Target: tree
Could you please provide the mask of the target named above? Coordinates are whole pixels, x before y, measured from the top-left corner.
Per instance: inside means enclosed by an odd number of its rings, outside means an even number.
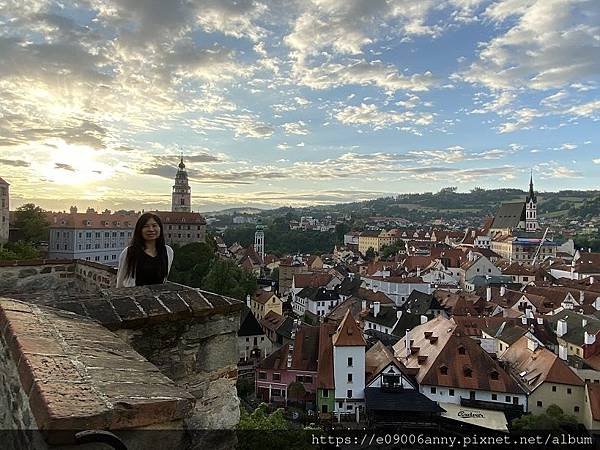
[[[350,227],[347,223],[343,222],[341,223],[336,224],[335,228],[336,242],[340,244],[343,244],[344,240],[344,236],[350,231]]]
[[[238,429],[243,430],[261,430],[265,431],[286,430],[290,430],[289,422],[285,419],[284,410],[280,408],[270,414],[268,412],[268,407],[265,403],[261,403],[251,414],[242,409]]]
[[[544,413],[538,414],[528,414],[512,421],[512,426],[515,431],[534,431],[538,430],[561,431],[573,431],[577,429],[578,425],[577,420],[574,416],[565,414],[559,406],[553,404],[548,407]]]
[[[303,401],[306,393],[306,391],[302,383],[295,381],[297,382],[292,382],[288,387],[288,398],[291,400],[299,401]]]
[[[48,241],[49,229],[50,224],[46,218],[44,210],[32,203],[28,203],[18,208],[15,214],[15,228],[19,228],[22,238],[27,242],[38,244],[43,241]]]
[[[366,252],[365,254],[365,258],[368,260],[371,260],[375,258],[376,254],[376,253],[373,247],[369,247]]]
[[[39,252],[32,244],[21,241],[15,242],[17,243],[10,242],[5,245],[4,248],[0,248],[0,260],[21,260],[36,259],[40,257]]]
[[[193,243],[180,247],[174,246],[174,259],[169,279],[174,282],[184,284],[193,287],[202,288],[202,281],[209,271],[212,264],[215,258],[215,252],[212,246],[207,243]]]
[[[222,295],[228,296],[245,301],[246,295],[254,293],[257,288],[257,282],[255,277],[250,273],[243,269],[238,267],[234,262],[218,258],[214,260],[209,271],[202,281],[202,288],[209,291]]]

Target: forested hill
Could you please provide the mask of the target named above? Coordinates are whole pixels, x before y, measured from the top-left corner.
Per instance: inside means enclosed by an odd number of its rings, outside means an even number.
[[[410,220],[412,216],[457,218],[474,215],[480,218],[494,214],[501,203],[524,200],[528,192],[517,189],[500,189],[488,190],[476,188],[469,192],[457,192],[456,188],[449,187],[443,189],[436,193],[406,194],[359,202],[304,208],[281,208],[264,213],[269,216],[290,214],[321,216],[334,213],[339,214],[351,214],[355,216],[366,216],[379,215],[404,217]],[[580,191],[571,190],[567,191],[537,193],[539,214],[553,217],[568,216],[572,218],[588,219],[600,215],[600,191]]]

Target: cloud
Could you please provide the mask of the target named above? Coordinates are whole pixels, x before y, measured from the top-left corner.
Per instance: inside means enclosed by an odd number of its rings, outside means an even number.
[[[484,15],[489,19],[500,24],[510,21],[506,32],[482,44],[478,59],[460,74],[465,81],[482,85],[494,90],[515,90],[523,87],[543,90],[553,88],[562,88],[573,83],[587,81],[600,72],[600,47],[597,42],[597,36],[600,31],[598,3],[594,0],[501,0],[489,6]]]
[[[10,166],[17,167],[28,167],[31,165],[30,162],[20,160],[0,159],[0,165]]]
[[[234,137],[245,137],[263,139],[271,137],[275,130],[273,126],[263,122],[257,117],[251,114],[225,114],[211,118],[200,118],[191,122],[190,126],[194,129],[200,132],[207,130],[221,131],[228,130],[234,131]]]
[[[501,124],[497,127],[499,133],[508,133],[523,129],[527,129],[531,128],[530,124],[535,118],[544,115],[537,110],[532,108],[522,108],[511,113],[510,122],[505,122]]]
[[[76,170],[71,165],[64,163],[55,163],[54,167],[57,169],[67,170],[68,171],[75,172]]]
[[[306,129],[306,125],[302,120],[297,122],[290,122],[282,124],[282,127],[285,133],[289,135],[306,135],[310,132]]]
[[[382,111],[374,104],[367,104],[363,103],[359,106],[348,106],[335,113],[335,118],[340,122],[344,124],[355,125],[366,125],[370,126],[375,130],[386,128],[394,125],[409,124],[422,126],[432,124],[434,115],[431,113],[418,113],[411,111],[400,112],[392,111]]]
[[[567,143],[563,143],[560,148],[563,150],[572,150],[577,148],[578,146],[575,144]]]

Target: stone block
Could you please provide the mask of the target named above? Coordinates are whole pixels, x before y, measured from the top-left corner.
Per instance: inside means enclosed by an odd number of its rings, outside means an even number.
[[[28,269],[23,269],[19,271],[18,277],[20,278],[24,278],[36,275],[38,274],[38,270],[34,268],[26,268]]]
[[[66,266],[55,266],[54,271],[57,272],[65,272],[66,270]]]
[[[238,359],[237,350],[237,334],[230,333],[225,335],[218,335],[205,340],[199,344],[196,359],[196,367],[197,371],[210,372],[216,371],[224,367],[236,364]]]
[[[43,267],[40,271],[39,273],[42,274],[47,274],[52,272],[52,267]]]

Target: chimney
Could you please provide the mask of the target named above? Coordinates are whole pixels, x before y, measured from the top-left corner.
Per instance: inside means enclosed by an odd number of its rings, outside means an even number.
[[[377,317],[380,311],[380,302],[374,302],[373,306],[374,308],[374,312],[373,310],[374,316],[375,317]]]
[[[582,321],[582,328],[585,328],[588,322],[586,318],[583,318]]]
[[[425,315],[421,315],[420,318],[420,323],[423,324],[427,322],[428,320],[427,316]]]
[[[593,285],[595,280],[594,279],[594,278],[595,277],[591,276],[590,275],[589,280],[590,285]]]
[[[361,310],[363,311],[367,309],[367,302],[366,300],[362,300],[361,305]]]
[[[579,301],[580,304],[583,305],[585,299],[585,295],[583,290],[580,290]]]
[[[249,308],[251,304],[251,298],[249,294],[246,297],[246,304]]]
[[[540,325],[543,325],[543,319],[542,317],[538,317],[537,319],[537,323]]]
[[[406,329],[405,332],[405,355],[407,359],[409,357],[411,353],[410,346],[410,339],[409,341],[410,333],[410,329]]]
[[[419,277],[421,276],[421,268],[419,267],[417,267],[416,276]]]
[[[77,211],[78,211],[76,206],[71,206],[70,209],[70,213],[73,214],[77,213]]]
[[[557,331],[556,333],[558,337],[561,337],[567,333],[567,322],[565,319],[569,316],[567,316],[566,315],[564,319],[560,319],[557,323]]]
[[[500,291],[500,296],[504,297],[506,292],[506,286],[502,285],[504,286],[501,286]]]
[[[559,358],[565,361],[567,361],[568,357],[568,353],[567,348],[568,347],[560,345],[559,348]]]
[[[539,344],[537,340],[528,337],[527,342],[527,348],[531,351],[533,352],[538,348]]]
[[[492,298],[492,289],[489,285],[486,289],[486,298],[487,302],[490,302]]]
[[[523,325],[527,325],[527,318],[524,314],[521,318],[521,321]]]
[[[573,266],[571,268],[571,280],[575,279],[574,270],[575,270]]]
[[[590,345],[594,344],[596,340],[596,336],[585,331],[584,334],[584,344],[589,345]]]

